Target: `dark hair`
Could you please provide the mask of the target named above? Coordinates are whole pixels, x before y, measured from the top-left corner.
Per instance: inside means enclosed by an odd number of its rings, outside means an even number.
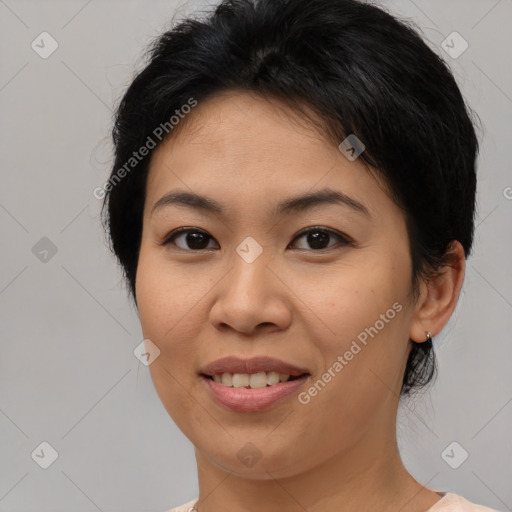
[[[141,237],[146,178],[152,151],[145,157],[132,162],[134,152],[154,141],[157,127],[165,127],[166,135],[176,133],[168,120],[193,98],[199,102],[222,91],[236,90],[256,93],[265,98],[274,98],[290,106],[304,118],[315,122],[327,138],[337,145],[352,133],[367,147],[359,158],[379,171],[395,202],[403,209],[407,224],[412,264],[412,288],[415,301],[418,296],[420,278],[433,275],[450,262],[448,256],[450,241],[459,240],[468,258],[473,243],[478,143],[470,112],[448,67],[440,56],[431,50],[412,27],[376,6],[356,0],[223,0],[204,20],[188,18],[155,40],[148,52],[149,62],[135,78],[120,101],[112,133],[115,151],[115,160],[105,194],[102,212],[104,224],[110,235],[111,249],[118,258],[136,305],[135,282]],[[432,343],[413,343],[403,380],[402,395],[430,383],[437,369]]]

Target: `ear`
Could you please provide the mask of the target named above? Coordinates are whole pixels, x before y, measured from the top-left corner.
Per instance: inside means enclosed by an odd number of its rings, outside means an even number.
[[[414,342],[423,342],[427,340],[427,331],[433,337],[440,332],[451,316],[456,306],[465,275],[465,257],[464,250],[460,242],[453,240],[450,245],[446,257],[446,265],[441,268],[438,275],[431,278],[427,281],[423,281],[420,286],[420,296],[414,310],[409,336]]]

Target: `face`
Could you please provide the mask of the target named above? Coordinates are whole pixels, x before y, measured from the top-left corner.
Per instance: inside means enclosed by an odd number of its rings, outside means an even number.
[[[244,93],[231,92],[198,103],[181,131],[156,149],[152,157],[147,184],[142,238],[136,281],[136,295],[144,338],[149,339],[161,352],[149,368],[159,398],[174,421],[195,446],[197,455],[208,464],[254,478],[268,478],[267,472],[284,477],[304,472],[338,455],[359,452],[359,460],[383,447],[394,433],[395,414],[408,351],[414,309],[411,300],[411,265],[404,214],[389,197],[384,185],[371,175],[360,159],[351,161],[312,127],[298,121],[283,105]],[[309,373],[295,384],[292,392],[263,407],[242,411],[217,401],[201,371],[207,364],[230,355],[244,359],[259,356],[274,357]],[[203,196],[218,204],[220,211],[176,201],[160,199],[175,191]],[[341,200],[284,203],[291,199],[320,192],[337,194]],[[261,462],[250,466],[243,455],[254,453],[262,456]]]

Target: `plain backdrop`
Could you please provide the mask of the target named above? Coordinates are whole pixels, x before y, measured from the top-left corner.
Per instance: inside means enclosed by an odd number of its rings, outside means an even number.
[[[106,181],[112,162],[110,138],[112,111],[136,71],[143,65],[143,52],[153,37],[206,2],[81,0],[55,1],[0,0],[0,140],[1,170],[0,203],[1,249],[0,282],[0,511],[163,511],[197,497],[198,489],[193,446],[167,415],[155,392],[147,369],[132,353],[143,339],[137,315],[127,298],[120,271],[107,249],[99,218],[100,203],[92,191]],[[418,480],[432,489],[457,492],[474,501],[502,511],[512,510],[512,290],[511,254],[512,242],[512,176],[510,164],[512,105],[512,73],[510,68],[512,0],[396,0],[384,3],[389,10],[418,24],[427,43],[450,64],[466,99],[482,120],[478,135],[482,142],[478,173],[478,215],[474,252],[468,261],[466,279],[455,314],[435,342],[440,368],[438,380],[423,397],[401,405],[398,426],[400,448],[405,464]],[[445,40],[457,51],[469,45],[458,57],[449,56],[442,45]],[[57,459],[45,470],[40,464],[53,455]],[[461,461],[467,451],[467,459],[455,469],[448,462]]]

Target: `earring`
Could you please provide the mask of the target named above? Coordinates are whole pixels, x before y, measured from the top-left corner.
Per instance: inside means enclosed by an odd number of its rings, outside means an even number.
[[[432,344],[432,337],[430,332],[425,332],[425,333],[427,337],[427,341],[426,339],[425,343],[430,344]]]

